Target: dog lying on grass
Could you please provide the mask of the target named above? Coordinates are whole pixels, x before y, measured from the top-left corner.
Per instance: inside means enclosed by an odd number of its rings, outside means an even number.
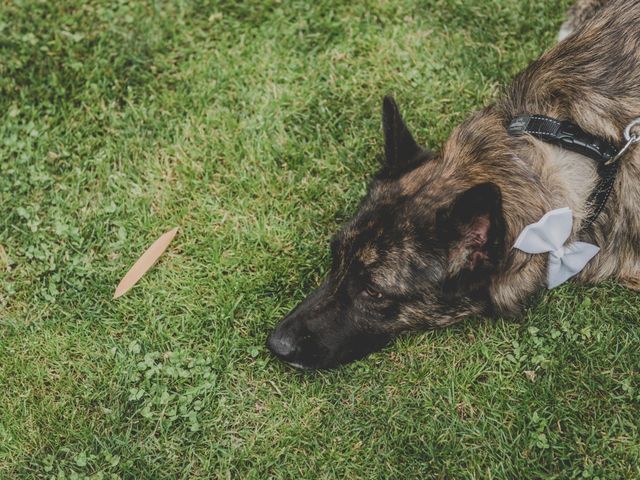
[[[286,362],[300,368],[329,368],[357,359],[384,346],[402,332],[448,326],[471,315],[515,315],[521,311],[530,296],[544,287],[548,271],[548,257],[512,248],[521,231],[551,210],[567,206],[574,214],[570,240],[584,240],[600,247],[600,251],[575,278],[580,282],[595,283],[612,277],[634,290],[640,289],[640,146],[624,154],[599,209],[589,200],[599,181],[601,165],[588,156],[548,142],[527,131],[515,136],[507,132],[515,117],[537,115],[568,121],[607,145],[624,145],[622,132],[631,119],[640,116],[640,0],[580,1],[573,7],[560,35],[566,38],[519,74],[503,97],[494,104],[472,115],[455,130],[438,155],[420,148],[406,126],[393,99],[387,96],[382,104],[386,159],[354,217],[337,233],[331,243],[332,269],[321,285],[280,323],[267,341],[272,352]]]

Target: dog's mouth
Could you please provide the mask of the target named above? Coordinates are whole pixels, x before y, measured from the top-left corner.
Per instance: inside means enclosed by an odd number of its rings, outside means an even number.
[[[271,352],[283,362],[290,366],[299,370],[311,370],[317,368],[322,368],[322,365],[330,355],[328,351],[316,344],[308,333],[298,338],[285,328],[279,326],[269,337],[267,341],[267,346]]]
[[[304,371],[310,371],[313,369],[300,363],[283,361],[283,363],[284,363],[297,370]]]
[[[310,371],[324,369],[331,369],[360,359],[375,351],[384,348],[393,338],[388,335],[378,335],[364,334],[346,338],[332,344],[332,348],[327,347],[311,336],[307,335],[298,340],[289,337],[286,331],[277,328],[267,339],[267,347],[280,360],[287,365],[300,371]]]

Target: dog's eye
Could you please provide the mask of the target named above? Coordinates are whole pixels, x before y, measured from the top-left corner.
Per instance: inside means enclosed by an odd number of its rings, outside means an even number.
[[[383,297],[383,293],[380,292],[375,290],[370,287],[365,288],[365,292],[369,297],[377,299],[381,299]]]

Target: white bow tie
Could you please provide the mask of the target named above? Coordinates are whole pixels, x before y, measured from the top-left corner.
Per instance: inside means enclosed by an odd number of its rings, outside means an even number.
[[[552,289],[560,285],[583,270],[587,263],[599,252],[600,248],[594,245],[583,242],[576,242],[564,245],[572,232],[573,220],[572,211],[568,208],[561,208],[547,213],[536,223],[526,226],[513,246],[518,249],[530,254],[549,253],[549,259],[547,283],[548,288]]]

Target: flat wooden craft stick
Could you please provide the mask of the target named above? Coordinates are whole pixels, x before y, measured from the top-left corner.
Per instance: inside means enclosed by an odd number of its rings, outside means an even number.
[[[139,280],[156,262],[166,249],[177,233],[178,226],[164,234],[153,243],[136,262],[120,282],[117,287],[114,294],[114,299],[118,298],[123,295],[135,285]]]

